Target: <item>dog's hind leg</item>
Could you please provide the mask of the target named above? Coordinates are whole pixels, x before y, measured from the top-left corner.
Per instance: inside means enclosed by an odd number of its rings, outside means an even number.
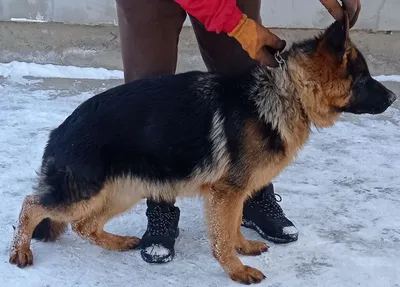
[[[106,249],[116,251],[124,251],[128,250],[135,249],[139,246],[140,240],[138,237],[132,236],[123,236],[117,235],[104,231],[104,225],[111,219],[119,213],[114,213],[106,208],[101,211],[91,214],[90,217],[72,223],[72,230],[77,233],[81,237],[89,241]]]
[[[25,267],[33,264],[33,257],[30,248],[30,244],[34,230],[38,225],[41,222],[45,219],[53,220],[59,223],[67,223],[79,220],[85,217],[96,210],[101,209],[104,205],[104,199],[102,195],[98,195],[86,200],[81,201],[70,205],[59,204],[54,206],[44,206],[40,204],[41,196],[39,195],[28,195],[24,200],[19,217],[18,226],[15,232],[11,249],[10,258],[9,260],[11,264],[15,264],[20,267]]]
[[[10,260],[9,258],[10,263],[15,264],[19,267],[22,268],[33,264],[33,255],[30,249],[30,244],[33,232],[35,228],[41,221],[49,216],[49,212],[43,207],[39,204],[39,196],[29,195],[25,197],[19,217],[18,224],[17,228],[15,232],[11,249]]]
[[[239,259],[236,251],[238,239],[238,229],[240,225],[240,216],[242,212],[245,197],[244,192],[235,188],[225,183],[218,183],[213,185],[205,201],[213,254],[220,264],[233,280],[246,284],[257,283],[262,281],[265,277],[262,272],[252,267],[243,265]]]
[[[108,250],[123,251],[134,249],[138,247],[140,242],[140,238],[133,236],[123,236],[117,235],[104,231],[105,224],[114,217],[124,212],[130,208],[141,199],[139,197],[135,196],[134,191],[131,191],[132,196],[125,197],[121,201],[121,195],[124,191],[116,192],[110,192],[110,188],[106,188],[102,192],[105,196],[105,205],[100,209],[92,213],[87,217],[72,223],[72,229],[81,237]]]

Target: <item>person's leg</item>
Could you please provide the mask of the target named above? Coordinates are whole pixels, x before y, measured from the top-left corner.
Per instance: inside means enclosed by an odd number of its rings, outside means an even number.
[[[286,243],[296,241],[298,237],[298,232],[296,228],[290,220],[286,218],[281,208],[275,199],[274,186],[270,183],[245,202],[243,212],[243,225],[255,230],[264,238],[272,241],[276,243]],[[219,34],[208,32],[201,23],[191,17],[191,21],[196,35],[202,57],[208,70],[226,73],[235,72],[239,72],[246,69],[255,64],[255,61],[251,59],[236,40],[223,33]],[[246,14],[251,18],[261,23],[260,10],[261,4],[261,0],[238,0],[237,3],[242,12]]]
[[[213,32],[208,32],[203,25],[193,17],[189,16],[198,42],[201,55],[208,71],[214,71],[226,73],[239,72],[248,68],[256,63],[255,60],[251,59],[248,54],[234,38],[230,37],[225,33],[218,34]],[[252,19],[261,23],[260,10],[261,4],[261,0],[238,0],[237,4],[241,11],[246,14]]]
[[[143,77],[170,74],[174,74],[176,69],[179,35],[187,13],[177,4],[171,0],[116,0],[120,39],[125,82],[130,82]],[[146,215],[148,219],[147,229],[142,237],[140,245],[142,258],[146,261],[152,263],[170,262],[174,256],[174,248],[175,240],[178,235],[179,208],[174,206],[174,202],[157,202],[147,198],[147,208]]]
[[[122,59],[123,63],[125,82],[129,82],[144,77],[175,73],[177,61],[179,35],[186,17],[186,13],[178,4],[171,0],[116,0]]]

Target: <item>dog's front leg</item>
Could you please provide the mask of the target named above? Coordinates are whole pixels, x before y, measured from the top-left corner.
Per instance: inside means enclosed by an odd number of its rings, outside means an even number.
[[[238,230],[237,233],[237,238],[236,249],[241,255],[256,256],[268,251],[269,247],[265,242],[261,241],[257,241],[247,240],[242,233],[240,228],[242,220],[242,211],[239,218]]]
[[[237,189],[225,183],[219,183],[213,185],[205,200],[209,228],[209,232],[212,244],[212,250],[213,254],[220,264],[233,280],[246,284],[257,283],[263,280],[265,277],[262,272],[252,267],[243,265],[239,259],[236,251],[238,236],[238,228],[240,224],[239,220],[242,213],[245,196],[244,192]]]

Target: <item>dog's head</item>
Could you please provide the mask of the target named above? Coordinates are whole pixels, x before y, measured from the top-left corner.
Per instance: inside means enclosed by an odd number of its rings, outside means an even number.
[[[371,114],[383,113],[396,99],[395,94],[371,77],[367,64],[363,56],[349,38],[349,22],[346,13],[344,19],[335,22],[316,38],[302,42],[294,44],[289,53],[289,70],[302,102],[312,122],[319,126],[330,126],[341,112],[360,114],[366,113]]]

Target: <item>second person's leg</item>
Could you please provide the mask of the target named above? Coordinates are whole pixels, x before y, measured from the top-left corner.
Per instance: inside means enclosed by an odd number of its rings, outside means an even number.
[[[179,35],[187,13],[177,4],[171,0],[116,0],[120,35],[122,57],[124,70],[125,82],[130,82],[143,77],[170,74],[174,74],[176,70]],[[179,233],[178,224],[180,213],[179,208],[174,206],[174,202],[158,202],[148,199],[146,214],[148,221],[147,229],[140,242],[142,259],[151,263],[167,262],[173,259],[175,240]]]
[[[272,241],[276,243],[286,243],[296,241],[298,237],[298,231],[294,225],[285,215],[282,209],[275,198],[274,187],[271,182],[245,202],[243,210],[243,225],[255,230],[264,238]],[[208,32],[201,23],[191,17],[191,21],[198,41],[201,54],[206,66],[209,71],[216,71],[226,73],[235,72],[239,72],[247,69],[255,63],[242,48],[240,44],[234,39],[223,33],[219,34]],[[237,3],[242,12],[248,15],[248,17],[261,23],[260,10],[261,4],[261,0],[238,0]]]

